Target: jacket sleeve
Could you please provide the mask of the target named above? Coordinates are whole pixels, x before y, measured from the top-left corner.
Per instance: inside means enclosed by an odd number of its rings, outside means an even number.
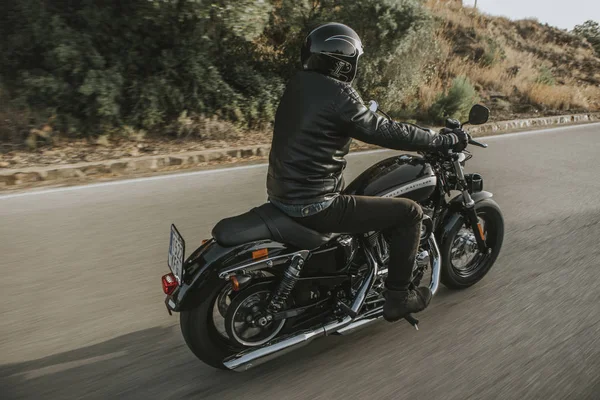
[[[433,134],[412,124],[403,123],[391,121],[368,109],[364,104],[358,93],[349,85],[342,89],[336,108],[337,116],[340,120],[341,129],[349,136],[364,142],[395,150],[418,151],[447,150],[459,140],[455,135],[445,135]]]

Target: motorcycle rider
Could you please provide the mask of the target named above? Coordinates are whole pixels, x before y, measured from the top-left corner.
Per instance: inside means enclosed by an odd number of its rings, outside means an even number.
[[[432,292],[426,287],[411,288],[410,281],[419,243],[422,211],[417,203],[409,199],[341,195],[344,185],[343,174],[346,164],[344,157],[348,152],[352,138],[391,149],[410,151],[461,151],[467,146],[468,135],[460,129],[445,130],[443,134],[433,134],[412,124],[389,121],[368,109],[352,85],[357,71],[358,58],[364,53],[361,39],[353,29],[340,23],[328,23],[318,27],[308,34],[301,49],[302,69],[288,83],[276,113],[267,180],[267,191],[270,202],[302,225],[322,233],[345,233],[356,234],[379,230],[389,235],[391,245],[387,279],[385,285],[384,319],[395,322],[408,314],[424,310],[430,302]]]

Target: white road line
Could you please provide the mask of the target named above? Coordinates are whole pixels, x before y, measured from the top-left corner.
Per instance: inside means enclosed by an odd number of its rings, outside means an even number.
[[[80,190],[89,188],[93,188],[145,182],[163,180],[182,177],[206,175],[233,172],[239,170],[246,170],[264,167],[266,168],[269,165],[266,163],[249,165],[197,171],[185,172],[173,174],[168,174],[152,177],[134,178],[105,182],[76,186],[36,190],[32,188],[30,191],[4,195],[0,195],[0,200],[43,194],[48,194]],[[345,157],[349,157],[391,151],[386,149],[377,149],[355,153],[350,153]]]
[[[520,136],[526,136],[546,133],[559,130],[572,130],[584,128],[595,127],[599,128],[599,134],[600,132],[600,122],[592,123],[566,126],[562,127],[558,126],[557,127],[540,129],[529,131],[518,132],[512,133],[503,133],[487,136],[483,136],[478,139],[483,142],[489,139],[493,140],[502,139],[512,138]]]
[[[136,183],[141,183],[151,181],[155,181],[188,176],[192,176],[214,174],[221,172],[252,169],[261,167],[265,167],[269,164],[255,164],[253,165],[225,168],[178,173],[174,174],[168,174],[151,177],[135,178],[127,179],[76,186],[58,188],[34,190],[27,192],[4,195],[0,195],[0,200],[11,198],[42,194],[46,194],[71,191],[108,186],[112,186]]]
[[[33,190],[19,193],[0,195],[0,200],[44,194],[48,194],[73,191],[108,186],[112,186],[170,179],[191,176],[197,176],[232,172],[251,169],[267,167],[267,163],[233,167],[228,167],[216,169],[169,174],[151,177],[125,179],[121,180],[60,188]],[[512,133],[508,133],[479,137],[481,141],[504,139],[512,138],[522,136],[546,133],[559,130],[572,130],[593,127],[600,127],[600,123],[592,123],[588,124],[574,125],[569,126],[548,128],[530,131]],[[388,149],[378,149],[347,154],[347,157],[359,156],[379,153],[393,151]]]

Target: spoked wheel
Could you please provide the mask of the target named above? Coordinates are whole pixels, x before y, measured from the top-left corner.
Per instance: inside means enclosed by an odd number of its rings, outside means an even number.
[[[462,277],[467,278],[473,274],[481,264],[482,259],[489,256],[489,254],[483,254],[479,251],[474,231],[469,227],[461,226],[459,232],[455,235],[450,254],[451,256],[450,261],[455,274]],[[487,225],[484,219],[478,216],[478,222],[482,226],[484,233],[484,237],[488,236]]]
[[[503,216],[499,207],[492,199],[486,199],[475,205],[477,215],[479,222],[482,226],[486,243],[490,250],[487,254],[482,254],[478,247],[473,229],[467,225],[461,225],[448,235],[441,248],[442,260],[441,280],[444,285],[452,289],[462,289],[473,285],[483,278],[489,271],[498,257],[503,242],[504,228]]]
[[[225,320],[225,325],[229,338],[241,346],[249,347],[258,346],[268,342],[277,336],[285,324],[285,319],[275,321],[267,311],[267,307],[271,298],[271,294],[273,290],[273,285],[268,282],[264,282],[253,285],[246,290],[242,291],[232,302],[229,307]]]

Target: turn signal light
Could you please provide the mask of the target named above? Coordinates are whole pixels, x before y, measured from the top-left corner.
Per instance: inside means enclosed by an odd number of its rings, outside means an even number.
[[[238,292],[240,289],[240,285],[238,280],[236,276],[232,276],[230,279],[230,280],[232,284],[232,289],[234,292]]]
[[[263,258],[268,256],[268,249],[264,249],[257,250],[252,252],[252,258],[254,259],[258,259]]]
[[[162,277],[162,284],[163,292],[167,295],[171,295],[176,288],[178,284],[176,279],[173,273],[170,273],[163,276]]]
[[[480,235],[481,239],[485,240],[485,237],[482,225],[481,224],[481,223],[476,224],[478,225]]]

